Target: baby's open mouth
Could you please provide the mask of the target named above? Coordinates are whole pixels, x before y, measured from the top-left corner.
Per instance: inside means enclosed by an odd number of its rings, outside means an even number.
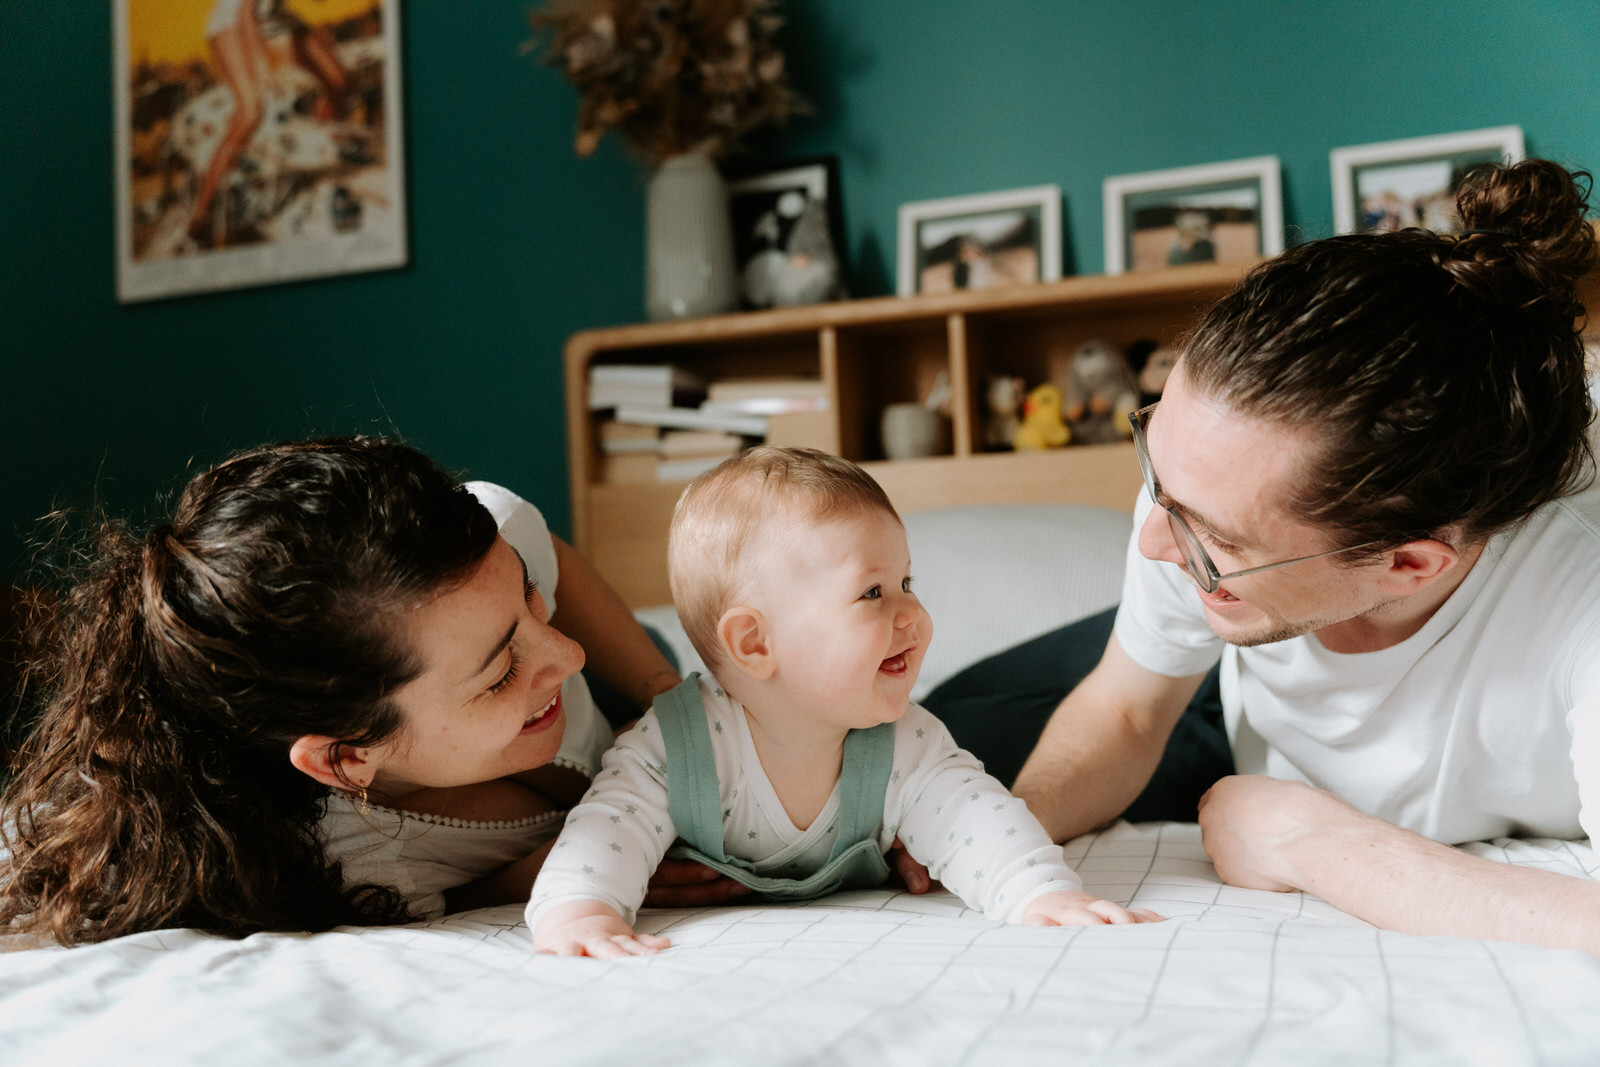
[[[907,654],[903,652],[886,659],[880,664],[880,671],[892,674],[904,674],[908,668]]]

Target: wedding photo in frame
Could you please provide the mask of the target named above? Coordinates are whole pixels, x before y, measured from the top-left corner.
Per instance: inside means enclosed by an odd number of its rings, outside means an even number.
[[[1339,233],[1392,231],[1416,226],[1442,233],[1452,233],[1460,229],[1453,198],[1461,179],[1476,166],[1488,163],[1512,163],[1522,161],[1525,149],[1522,127],[1511,125],[1477,130],[1339,148],[1330,151],[1336,229]]]
[[[1061,275],[1061,193],[1058,185],[1044,185],[1005,191],[906,203],[899,208],[897,291],[899,295],[989,289],[1014,284],[1058,280]]]
[[[1274,155],[1232,161],[1110,177],[1103,182],[1106,274],[1154,270],[1191,263],[1242,263],[1283,251],[1283,223],[1279,158]]]
[[[399,0],[112,0],[118,299],[126,302],[404,266],[408,259],[401,90]]]
[[[846,294],[846,258],[838,159],[830,155],[772,163],[732,163],[723,165],[728,191],[742,306],[753,309],[811,304],[843,298]]]

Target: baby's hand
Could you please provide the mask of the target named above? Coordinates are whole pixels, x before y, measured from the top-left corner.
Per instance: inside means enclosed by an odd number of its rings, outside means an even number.
[[[568,956],[588,956],[605,959],[650,955],[670,945],[669,939],[653,935],[635,933],[616,911],[598,901],[576,901],[555,907],[539,920],[532,936],[536,952]]]
[[[1113,924],[1125,924],[1163,921],[1163,916],[1144,908],[1127,909],[1113,902],[1095,897],[1089,893],[1081,891],[1059,891],[1041,895],[1029,903],[1020,922],[1025,925],[1054,926],[1071,926]]]

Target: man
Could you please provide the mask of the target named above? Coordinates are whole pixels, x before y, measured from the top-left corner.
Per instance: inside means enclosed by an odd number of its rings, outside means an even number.
[[[1600,953],[1600,884],[1479,859],[1447,846],[1509,834],[1578,838],[1600,832],[1600,492],[1594,489],[1582,347],[1573,328],[1575,281],[1594,261],[1581,190],[1561,167],[1536,161],[1474,175],[1459,197],[1467,231],[1457,239],[1418,231],[1314,241],[1263,265],[1201,320],[1159,403],[1133,416],[1144,484],[1116,627],[1097,665],[1060,701],[1014,785],[1057,840],[1080,834],[1145,802],[1189,746],[1168,742],[1219,656],[1221,703],[1238,772],[1212,784],[1197,805],[1206,848],[1224,881],[1251,888],[1307,890],[1376,925],[1410,932],[1527,941]],[[949,715],[958,741],[987,758],[965,678],[928,697],[930,710]]]

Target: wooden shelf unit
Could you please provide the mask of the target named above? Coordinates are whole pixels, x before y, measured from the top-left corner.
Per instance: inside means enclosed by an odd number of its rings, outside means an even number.
[[[1131,507],[1140,479],[1131,445],[1072,446],[1039,454],[983,451],[983,382],[994,374],[1019,375],[1031,386],[1047,380],[1064,384],[1074,351],[1091,337],[1124,346],[1143,337],[1171,345],[1205,307],[1233,287],[1244,271],[1238,266],[1199,265],[1143,274],[1085,277],[992,291],[864,300],[579,332],[566,345],[565,376],[574,544],[634,607],[670,602],[664,568],[667,522],[684,483],[619,485],[601,483],[595,414],[586,406],[590,366],[598,363],[675,363],[713,379],[723,376],[813,376],[821,378],[832,420],[820,445],[868,467],[903,513],[956,504],[1039,502],[1096,504],[1125,510]],[[952,433],[949,454],[916,460],[886,461],[879,440],[879,419],[886,404],[926,398],[940,370],[950,376]]]

